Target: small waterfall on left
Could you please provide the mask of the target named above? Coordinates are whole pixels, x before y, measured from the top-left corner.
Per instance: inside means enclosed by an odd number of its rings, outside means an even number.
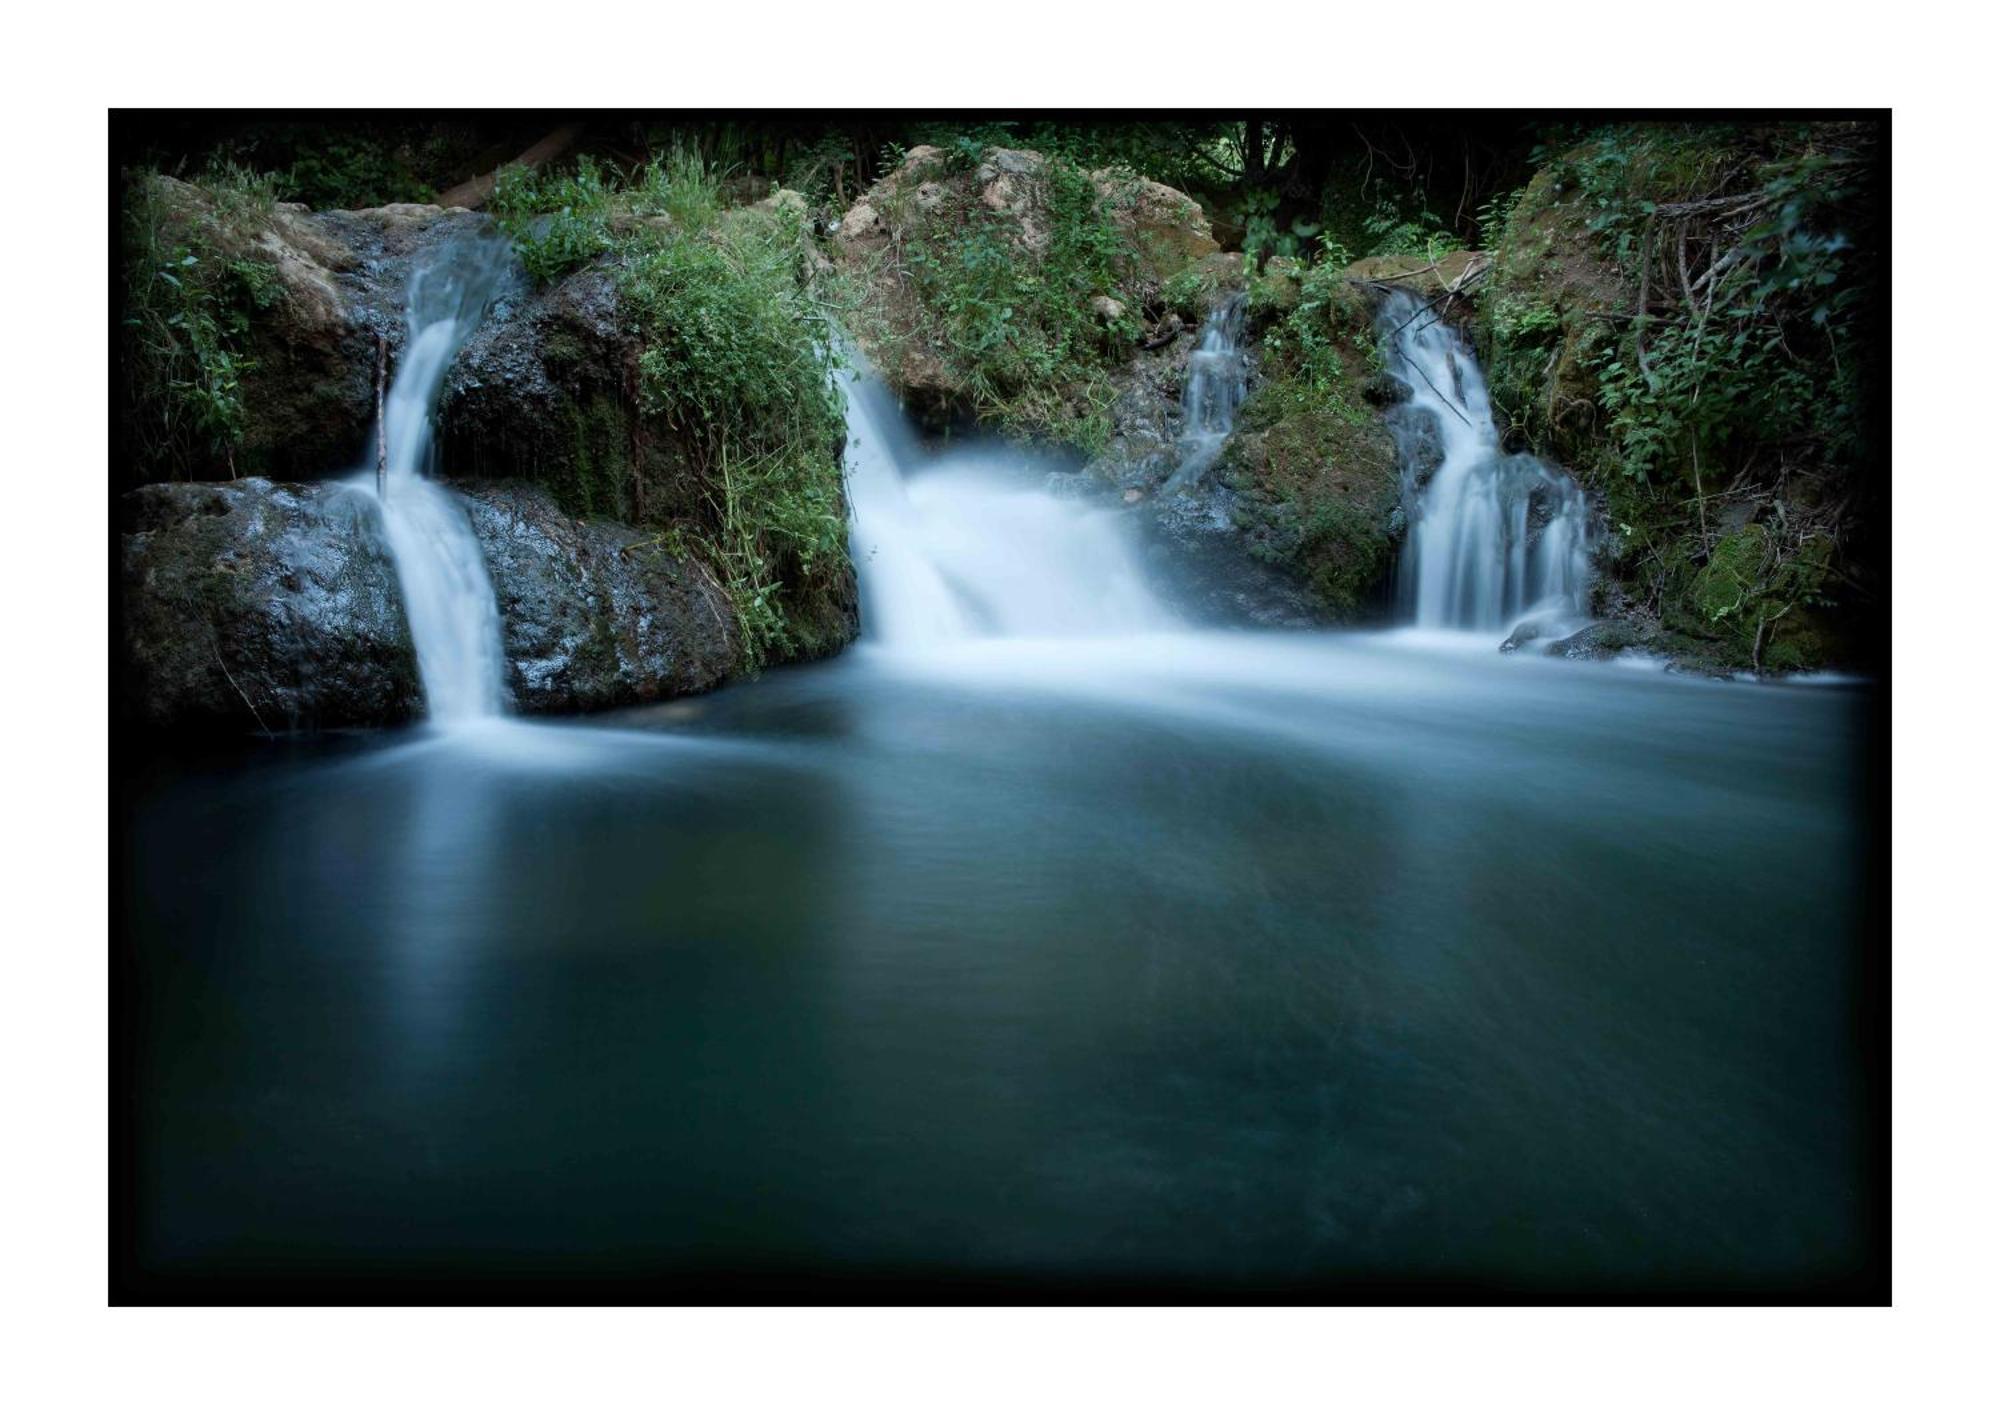
[[[498,610],[482,554],[462,505],[430,475],[435,456],[434,418],[445,374],[456,352],[478,324],[512,265],[511,245],[495,233],[454,240],[436,251],[413,272],[408,300],[408,336],[387,394],[378,433],[385,449],[380,491],[387,539],[396,567],[432,721],[450,722],[494,716],[505,707],[505,667]],[[358,479],[372,493],[377,492],[377,472],[372,467]]]

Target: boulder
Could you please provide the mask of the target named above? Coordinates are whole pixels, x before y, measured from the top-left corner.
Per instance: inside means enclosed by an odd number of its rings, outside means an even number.
[[[120,500],[122,699],[128,717],[148,727],[265,731],[396,723],[420,715],[423,703],[418,667],[377,505],[369,493],[341,483],[282,484],[253,477],[229,483],[154,484],[129,493]]]
[[[1106,168],[1091,175],[1118,227],[1127,234],[1139,259],[1143,277],[1150,282],[1161,283],[1221,251],[1199,202],[1178,190],[1152,180]]]
[[[1032,272],[1050,244],[1051,158],[1027,149],[987,148],[971,163],[924,145],[908,151],[900,164],[861,195],[833,227],[834,264],[857,286],[862,313],[850,330],[863,352],[913,414],[936,429],[990,413],[974,391],[994,387],[993,370],[977,367],[982,357],[1004,364],[992,351],[968,353],[948,342],[946,315],[925,303],[940,296],[912,274],[912,261],[891,256],[920,247],[929,261],[946,260],[961,239],[975,235],[990,254],[992,234],[998,233],[1006,260]],[[1219,252],[1200,204],[1181,192],[1123,171],[1075,172],[1097,195],[1099,211],[1127,248],[1116,288],[1090,292],[1086,298],[1106,333],[1105,372],[1117,381],[1123,362],[1118,345],[1162,312],[1165,283]],[[1075,407],[1078,388],[1049,389],[1048,407]]]
[[[544,487],[513,481],[460,486],[497,598],[514,705],[526,713],[580,712],[648,702],[708,690],[724,680],[736,658],[735,618],[728,596],[710,572],[693,557],[671,554],[658,534],[600,518],[576,519],[564,513]]]

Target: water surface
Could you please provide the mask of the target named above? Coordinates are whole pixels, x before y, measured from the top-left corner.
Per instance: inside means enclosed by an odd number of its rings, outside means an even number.
[[[493,720],[458,729],[251,745],[223,760],[151,761],[132,779],[119,866],[133,1070],[132,1193],[139,1264],[153,1279],[333,1291],[344,1281],[625,1279],[645,1291],[727,1292],[727,1284],[963,1280],[1133,1291],[1326,1291],[1428,1281],[1512,1291],[1821,1290],[1861,1275],[1877,1252],[1862,982],[1873,849],[1861,807],[1868,690],[1709,684],[1621,667],[1522,660],[1438,637],[1171,633],[1102,640],[961,640],[911,652],[878,645],[712,696],[576,726]]]

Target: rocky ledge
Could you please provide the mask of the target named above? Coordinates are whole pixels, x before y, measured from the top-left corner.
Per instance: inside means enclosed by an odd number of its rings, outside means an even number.
[[[378,504],[365,485],[337,482],[292,484],[249,478],[229,483],[149,484],[122,497],[120,561],[123,708],[127,719],[149,728],[265,733],[401,723],[422,717],[424,701],[417,659]],[[513,706],[528,713],[589,711],[703,691],[721,682],[736,660],[735,623],[727,597],[705,565],[670,550],[656,534],[604,519],[571,518],[544,489],[521,483],[484,483],[458,487],[486,559],[500,612]]]
[[[423,699],[417,662],[378,506],[370,493],[342,483],[284,484],[250,477],[233,483],[149,484],[122,497],[120,561],[124,707],[129,717],[148,727],[270,732],[405,721],[421,714]]]

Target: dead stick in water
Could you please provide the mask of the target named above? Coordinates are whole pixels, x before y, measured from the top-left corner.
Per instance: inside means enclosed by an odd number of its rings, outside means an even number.
[[[1404,355],[1403,359],[1424,381],[1444,404],[1470,428],[1474,426],[1469,417],[1459,409],[1454,401],[1442,393],[1428,375],[1415,361]]]
[[[378,431],[378,462],[377,467],[378,497],[386,498],[386,474],[387,452],[386,425],[384,415],[385,384],[387,353],[386,336],[378,331],[375,386],[375,395]]]

